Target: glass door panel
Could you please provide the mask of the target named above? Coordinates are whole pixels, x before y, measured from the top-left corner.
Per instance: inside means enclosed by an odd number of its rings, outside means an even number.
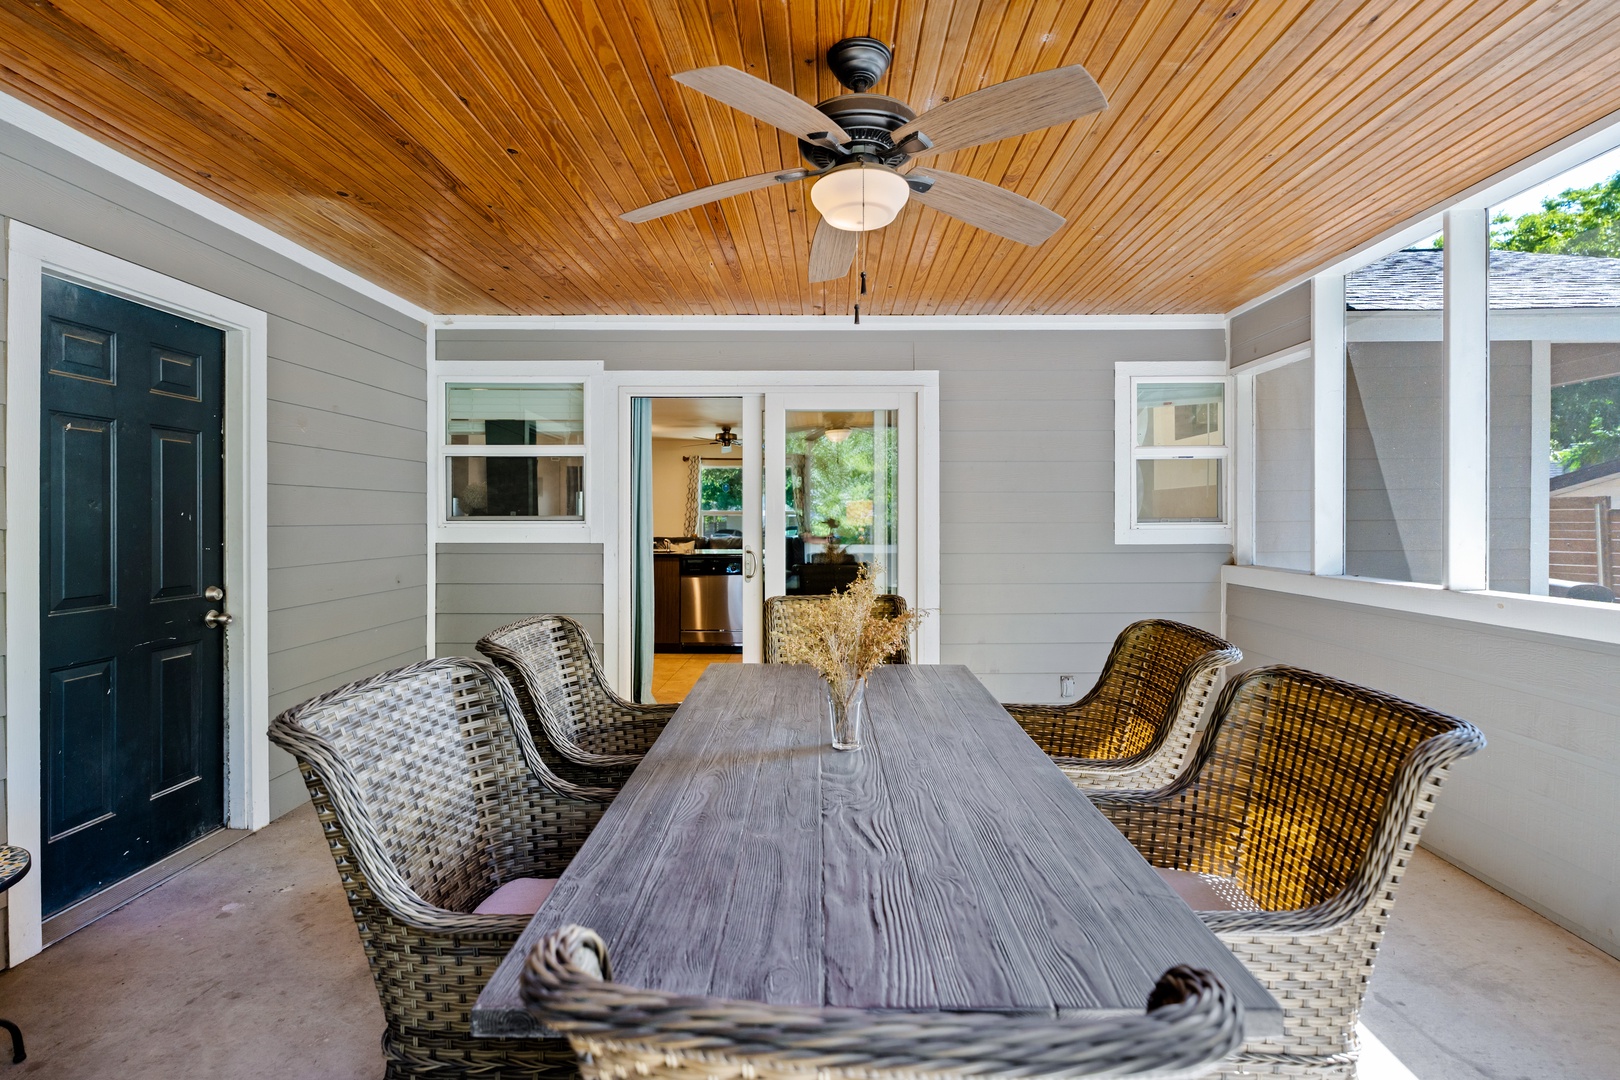
[[[879,583],[879,590],[915,598],[915,395],[805,392],[766,395],[765,586],[766,595],[825,595],[849,585],[864,564]]]

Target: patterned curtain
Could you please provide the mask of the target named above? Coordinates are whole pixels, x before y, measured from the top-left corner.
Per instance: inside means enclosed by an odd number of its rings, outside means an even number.
[[[688,477],[686,501],[686,514],[684,524],[684,534],[688,536],[700,536],[699,529],[701,514],[701,472],[702,460],[700,455],[695,454],[688,458]]]

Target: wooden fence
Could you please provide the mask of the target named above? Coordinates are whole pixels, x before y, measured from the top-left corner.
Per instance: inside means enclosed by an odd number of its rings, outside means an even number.
[[[1608,496],[1553,496],[1550,500],[1550,532],[1549,577],[1556,580],[1601,584],[1620,592],[1620,575],[1616,566],[1616,537],[1620,532],[1620,512],[1611,508]]]

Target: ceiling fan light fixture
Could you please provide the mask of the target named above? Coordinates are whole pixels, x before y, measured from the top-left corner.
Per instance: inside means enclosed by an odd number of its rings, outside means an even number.
[[[845,231],[869,231],[889,225],[905,205],[911,190],[905,179],[890,167],[862,162],[852,162],[835,168],[818,179],[810,190],[811,201],[829,224]]]

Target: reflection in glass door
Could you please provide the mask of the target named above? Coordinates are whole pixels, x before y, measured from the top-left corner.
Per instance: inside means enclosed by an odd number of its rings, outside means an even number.
[[[864,394],[771,394],[766,399],[766,501],[763,524],[766,532],[766,595],[824,595],[847,586],[865,564],[884,591],[915,598],[914,524],[915,520],[914,397],[910,395]]]

